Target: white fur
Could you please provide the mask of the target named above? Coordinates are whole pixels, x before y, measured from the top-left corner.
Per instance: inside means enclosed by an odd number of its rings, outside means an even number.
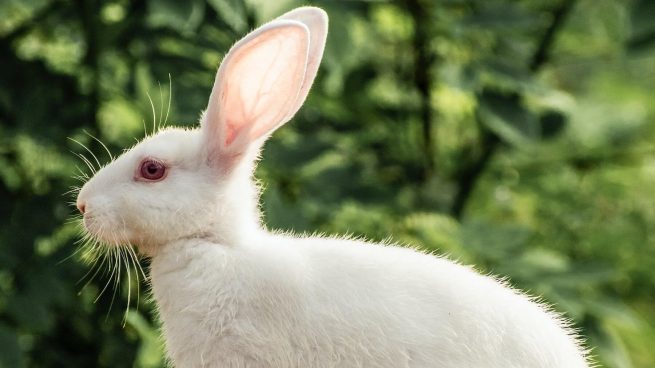
[[[448,260],[401,247],[338,238],[308,237],[268,233],[260,223],[257,188],[251,178],[260,145],[271,132],[291,118],[303,103],[318,68],[327,32],[327,18],[323,10],[307,7],[294,10],[252,32],[233,47],[221,66],[200,130],[168,129],[148,138],[99,171],[81,190],[77,203],[86,207],[84,222],[91,235],[111,243],[132,243],[152,259],[151,278],[153,293],[158,306],[170,361],[177,367],[535,367],[588,367],[580,342],[562,318],[503,283]],[[167,164],[169,174],[160,182],[137,181],[139,162],[149,156]],[[244,73],[260,63],[268,69]],[[253,92],[254,79],[260,83]]]

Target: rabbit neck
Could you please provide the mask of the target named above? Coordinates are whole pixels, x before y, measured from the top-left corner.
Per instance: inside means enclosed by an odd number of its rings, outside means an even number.
[[[231,181],[226,182],[221,194],[217,199],[217,211],[215,215],[214,224],[211,234],[212,240],[221,244],[236,246],[243,244],[250,243],[255,239],[261,236],[265,231],[262,226],[261,215],[259,208],[259,189],[253,180],[250,173],[252,169],[246,168],[240,173],[236,173]]]
[[[216,293],[217,290],[230,290],[230,285],[234,283],[234,265],[231,259],[232,250],[200,239],[187,239],[164,245],[152,260],[150,273],[153,296],[156,301],[159,316],[163,324],[163,330],[166,340],[168,355],[176,360],[188,360],[192,358],[181,359],[186,355],[197,355],[198,350],[207,350],[206,344],[216,337],[209,334],[204,326],[217,326],[213,333],[220,337],[224,334],[224,326],[229,326],[236,312],[232,293]],[[222,295],[226,294],[225,298],[207,297],[211,295]]]
[[[197,235],[210,241],[232,247],[253,243],[266,233],[262,224],[259,203],[259,197],[260,189],[253,178],[259,150],[253,149],[240,158],[238,163],[220,174],[216,191],[214,210],[210,216],[210,222],[208,227],[199,231]]]

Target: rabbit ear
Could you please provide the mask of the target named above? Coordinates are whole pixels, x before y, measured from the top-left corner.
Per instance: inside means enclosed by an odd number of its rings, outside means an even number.
[[[299,22],[288,20],[276,20],[257,29],[235,44],[230,50],[219,67],[209,103],[202,122],[205,136],[213,154],[236,156],[244,152],[252,141],[256,141],[282,124],[287,116],[292,115],[305,76],[309,43],[309,34],[306,26]]]
[[[313,39],[305,22],[286,18],[278,18],[252,32],[233,46],[224,59],[218,71],[208,106],[202,120],[202,126],[206,144],[210,152],[210,157],[237,157],[245,153],[252,143],[266,137],[278,127],[292,118],[304,101],[312,82],[323,51],[323,43],[316,49],[315,45],[310,45]],[[311,59],[313,70],[308,74],[308,64]],[[308,12],[305,17],[311,18]]]
[[[301,107],[308,94],[317,73],[322,57],[327,37],[328,25],[328,17],[325,11],[319,8],[313,7],[302,7],[289,11],[276,19],[284,19],[295,20],[303,23],[309,29],[310,39],[306,74],[296,102],[296,106],[294,113]]]

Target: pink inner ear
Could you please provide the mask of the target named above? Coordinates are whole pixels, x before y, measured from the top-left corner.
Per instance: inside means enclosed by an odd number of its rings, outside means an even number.
[[[233,122],[229,120],[225,122],[226,126],[226,130],[225,145],[228,146],[234,141],[237,136],[238,132],[237,130],[239,126]]]
[[[289,26],[270,29],[232,52],[225,68],[221,88],[222,105],[220,112],[223,118],[224,130],[224,144],[229,147],[238,141],[247,144],[269,133],[282,123],[293,108],[304,79],[307,58],[308,36],[306,29],[298,26]]]

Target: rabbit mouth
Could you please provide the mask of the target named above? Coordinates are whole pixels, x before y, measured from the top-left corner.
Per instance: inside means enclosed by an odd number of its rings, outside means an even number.
[[[141,254],[147,256],[151,256],[161,241],[156,241],[155,237],[128,226],[126,222],[121,220],[108,220],[105,215],[101,217],[85,215],[82,220],[82,225],[85,236],[91,242],[103,245],[107,249],[119,247],[134,247]]]
[[[130,244],[129,237],[126,236],[127,230],[125,227],[115,226],[111,222],[106,220],[104,216],[100,217],[88,213],[83,216],[82,222],[83,230],[91,239],[109,246],[118,246]]]

